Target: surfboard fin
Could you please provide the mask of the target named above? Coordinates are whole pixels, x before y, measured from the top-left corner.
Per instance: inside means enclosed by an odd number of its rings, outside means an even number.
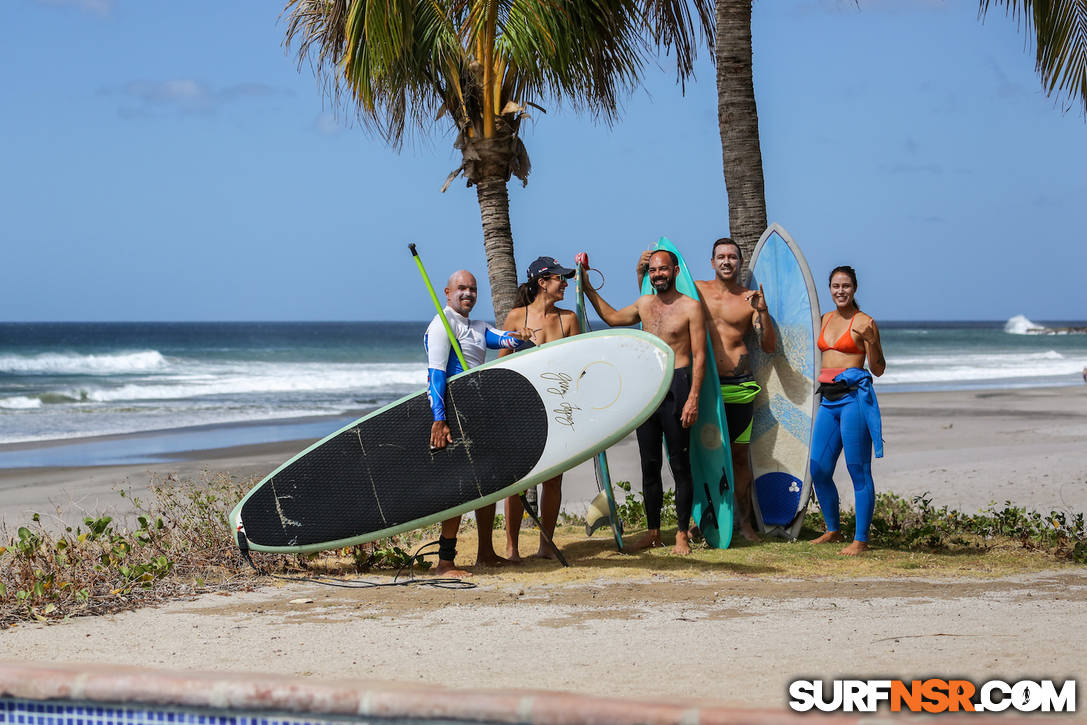
[[[601,490],[588,506],[586,516],[586,535],[591,536],[593,532],[599,528],[610,525],[610,510],[607,498],[606,493]]]

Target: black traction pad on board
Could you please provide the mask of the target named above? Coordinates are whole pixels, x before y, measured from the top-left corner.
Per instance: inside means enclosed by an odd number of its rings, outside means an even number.
[[[490,368],[452,380],[446,393],[446,411],[454,442],[444,449],[431,453],[429,442],[433,417],[426,393],[419,394],[386,411],[360,421],[266,479],[246,501],[240,514],[248,540],[253,544],[276,547],[306,546],[358,537],[446,511],[497,492],[524,477],[535,466],[543,450],[548,430],[547,413],[538,392],[524,375],[502,368]]]

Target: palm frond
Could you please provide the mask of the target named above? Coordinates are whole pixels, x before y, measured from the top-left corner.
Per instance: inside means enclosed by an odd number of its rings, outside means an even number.
[[[668,53],[675,52],[677,80],[685,90],[685,80],[692,75],[699,45],[703,45],[712,52],[715,44],[715,3],[710,0],[643,0],[645,19],[654,42]]]
[[[641,15],[634,0],[520,0],[510,3],[501,23],[497,49],[517,76],[505,83],[519,95],[506,99],[526,103],[550,99],[558,102],[567,101],[574,109],[588,110],[610,121],[615,120],[620,96],[631,89],[637,81],[648,48],[642,35]]]
[[[1033,32],[1036,43],[1036,70],[1040,75],[1046,94],[1062,93],[1067,95],[1069,100],[1080,105],[1082,113],[1087,117],[1087,0],[980,0],[979,15],[984,17],[992,4],[1002,6],[1008,16],[1015,17],[1028,33]]]
[[[622,95],[634,87],[649,51],[642,0],[287,0],[284,13],[287,19],[286,46],[297,54],[299,66],[309,60],[336,103],[354,107],[361,120],[397,146],[409,128],[427,129],[448,112],[459,130],[479,134],[487,118],[496,119],[512,100],[519,108],[531,103],[568,102],[572,107],[591,111],[610,121],[615,119]],[[684,53],[691,47],[694,31],[692,26],[667,41]],[[492,78],[493,108],[484,107],[484,78]],[[696,0],[696,9],[709,0]],[[690,22],[690,15],[675,16]]]

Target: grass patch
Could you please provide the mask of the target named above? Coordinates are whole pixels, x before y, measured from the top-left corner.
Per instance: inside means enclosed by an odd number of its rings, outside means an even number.
[[[1043,514],[1014,506],[1007,500],[1001,508],[994,504],[977,514],[968,515],[946,506],[935,508],[928,493],[906,499],[891,493],[877,493],[869,541],[876,547],[914,553],[957,553],[1015,548],[1038,552],[1052,558],[1087,565],[1087,522],[1083,513],[1074,514],[1058,511]],[[641,494],[632,491],[630,482],[620,481],[614,485],[625,492],[625,500],[617,505],[618,513],[628,528],[645,528],[647,523]],[[815,538],[823,530],[818,504],[813,500],[812,510],[808,513],[800,539]],[[661,517],[662,527],[674,527],[677,522],[674,491],[666,491]],[[841,531],[847,535],[856,529],[855,511],[849,510],[841,513]],[[568,516],[562,523],[576,523]],[[734,544],[742,543],[734,537]]]
[[[228,524],[229,511],[255,484],[257,479],[236,480],[227,474],[205,474],[198,480],[153,479],[148,501],[132,498],[123,490],[118,492],[135,511],[136,528],[119,527],[110,516],[88,516],[81,524],[58,533],[45,526],[38,514],[13,532],[4,526],[0,531],[0,626],[10,626],[22,621],[52,621],[74,616],[110,613],[207,592],[250,589],[258,578],[239,555]],[[364,573],[380,569],[396,569],[411,564],[424,571],[430,563],[414,560],[411,553],[422,543],[437,538],[437,526],[363,545],[308,555],[278,555],[253,552],[255,564],[270,573],[327,572]]]
[[[1020,574],[1074,568],[1076,563],[1041,550],[1024,550],[1016,541],[986,547],[951,550],[909,551],[875,546],[859,558],[838,556],[842,543],[814,545],[805,540],[790,542],[778,539],[752,545],[737,538],[728,550],[711,549],[703,543],[694,544],[690,556],[678,556],[670,553],[675,528],[662,530],[667,547],[629,554],[618,553],[611,537],[602,530],[586,539],[583,526],[563,524],[557,528],[555,538],[571,566],[563,569],[557,562],[526,559],[522,567],[476,568],[476,579],[483,583],[502,585],[561,585],[594,584],[602,581],[636,581],[671,580],[710,581],[761,580],[770,581],[831,579],[840,580],[861,579],[894,580],[927,579],[990,579]],[[476,546],[474,529],[461,533],[458,562],[471,567]],[[535,547],[535,539],[522,541],[522,556]],[[627,529],[632,539],[644,533],[644,529]],[[804,539],[816,537],[815,529],[806,529]]]
[[[522,567],[490,570],[505,580],[541,583],[588,580],[604,576],[648,578],[663,573],[686,579],[712,573],[734,576],[811,578],[824,577],[998,576],[1087,564],[1087,525],[1082,514],[1028,512],[1009,503],[972,515],[933,505],[926,495],[907,500],[890,494],[878,495],[869,552],[858,558],[837,556],[841,544],[812,545],[804,540],[814,538],[822,528],[819,513],[810,513],[800,542],[769,541],[752,545],[736,537],[732,549],[720,551],[697,544],[691,557],[672,556],[668,547],[630,556],[617,553],[610,536],[584,537],[584,518],[565,515],[555,537],[574,567],[558,570],[553,562],[531,562]],[[37,514],[13,532],[0,527],[0,599],[0,626],[114,612],[212,591],[248,589],[262,582],[239,556],[228,525],[228,513],[256,481],[235,479],[225,474],[206,474],[198,480],[152,480],[149,500],[130,499],[124,491],[118,492],[135,511],[135,528],[120,527],[108,516],[86,517],[81,524],[58,533],[45,526]],[[430,565],[413,555],[420,545],[438,538],[438,525],[368,544],[309,555],[276,555],[253,552],[254,562],[266,572],[284,574],[317,573],[347,576],[410,566],[424,572]],[[645,529],[644,507],[639,495],[620,482],[627,495],[619,507],[631,540]],[[459,562],[470,563],[477,533],[471,516],[467,516],[462,527]],[[674,497],[667,491],[663,519],[666,539],[675,531]],[[850,534],[855,523],[852,512],[843,512],[843,533]]]

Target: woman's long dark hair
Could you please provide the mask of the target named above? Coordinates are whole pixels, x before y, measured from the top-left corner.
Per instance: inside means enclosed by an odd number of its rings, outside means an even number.
[[[516,290],[515,307],[527,307],[534,301],[540,290],[539,280],[542,278],[538,276],[530,278],[524,283],[520,284]]]
[[[855,291],[859,287],[855,270],[851,266],[845,265],[836,267],[832,270],[828,278],[828,285],[832,282],[833,276],[838,273],[846,274],[852,281]],[[854,294],[853,303],[858,312],[860,311],[859,304]]]

